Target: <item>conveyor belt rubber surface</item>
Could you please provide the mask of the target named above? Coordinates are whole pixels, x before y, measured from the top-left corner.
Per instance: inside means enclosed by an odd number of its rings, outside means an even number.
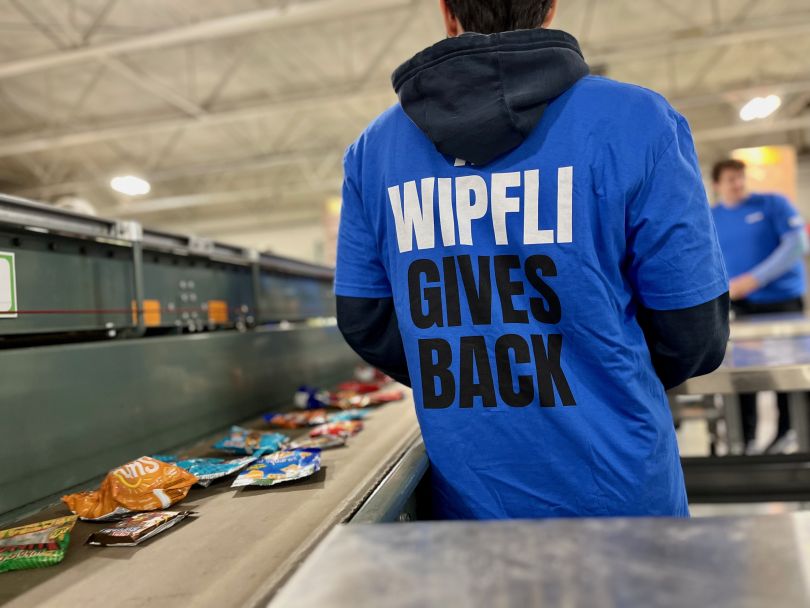
[[[37,607],[129,608],[263,606],[275,590],[314,546],[333,526],[348,517],[419,434],[411,396],[406,400],[371,410],[364,431],[350,440],[347,447],[323,452],[323,470],[311,478],[272,488],[232,490],[228,479],[205,490],[195,486],[188,498],[176,507],[199,512],[199,518],[186,522],[136,548],[98,548],[82,544],[98,525],[78,522],[65,560],[60,565],[43,569],[0,574],[0,603],[10,608]],[[26,521],[46,519],[52,514],[67,512],[59,506]]]

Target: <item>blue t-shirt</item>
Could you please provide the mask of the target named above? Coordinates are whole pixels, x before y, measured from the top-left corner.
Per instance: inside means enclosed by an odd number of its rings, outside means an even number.
[[[728,208],[721,203],[712,208],[721,247],[730,276],[735,277],[749,272],[766,259],[776,250],[785,234],[802,228],[805,222],[787,199],[779,194],[753,194],[736,206]],[[803,297],[806,287],[804,261],[798,261],[787,273],[749,295],[746,299],[758,303],[773,303]]]
[[[521,146],[486,166],[476,167],[442,155],[397,105],[380,116],[347,151],[335,291],[340,297],[393,298],[410,370],[419,421],[432,467],[433,493],[438,515],[449,518],[500,518],[635,515],[688,516],[688,507],[671,413],[636,317],[637,303],[658,310],[684,309],[710,301],[727,291],[727,279],[687,122],[659,96],[647,90],[589,76],[552,102],[538,126]]]

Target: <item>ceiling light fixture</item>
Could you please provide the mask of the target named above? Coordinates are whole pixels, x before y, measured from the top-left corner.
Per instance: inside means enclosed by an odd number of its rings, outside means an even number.
[[[767,118],[777,111],[782,104],[782,99],[777,95],[772,94],[765,97],[756,97],[752,99],[743,106],[740,111],[740,118],[746,122],[754,120]]]
[[[115,176],[110,182],[111,188],[117,192],[129,196],[140,196],[148,194],[151,190],[151,186],[149,182],[139,177],[131,175]]]

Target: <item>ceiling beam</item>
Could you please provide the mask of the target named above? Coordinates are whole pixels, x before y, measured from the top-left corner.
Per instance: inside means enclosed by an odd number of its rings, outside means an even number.
[[[173,167],[147,173],[146,176],[152,185],[181,179],[219,174],[241,173],[297,165],[318,166],[327,159],[344,154],[341,147],[319,147],[310,149],[289,150],[241,158],[190,164]],[[28,186],[12,194],[29,198],[47,198],[67,194],[79,194],[88,189],[101,186],[107,187],[110,175],[105,175],[92,179],[67,181],[40,186]]]
[[[70,50],[14,60],[0,64],[0,79],[29,74],[45,70],[77,64],[101,58],[192,43],[281,28],[289,28],[312,23],[365,15],[374,12],[408,6],[411,0],[305,0],[270,8],[244,12],[168,29],[153,33],[96,45],[79,47]]]
[[[389,94],[393,101],[395,95],[389,85],[382,87],[378,84],[358,87],[357,82],[344,85],[289,95],[260,104],[243,107],[210,111],[199,116],[143,117],[130,121],[69,129],[60,132],[30,137],[7,137],[0,141],[0,158],[89,144],[101,141],[138,137],[146,132],[169,131],[194,125],[215,126],[260,118],[279,111],[305,112],[311,109],[320,109],[326,104],[348,103],[375,95]]]
[[[671,104],[681,111],[697,107],[703,107],[725,102],[732,103],[736,101],[747,100],[758,95],[776,93],[774,94],[788,95],[810,91],[810,79],[776,82],[765,82],[749,85],[745,85],[712,91],[688,95],[667,97]]]
[[[335,105],[360,101],[372,96],[390,95],[392,102],[395,97],[389,83],[372,83],[364,85],[354,82],[342,86],[298,93],[254,105],[212,111],[199,116],[146,117],[128,122],[78,128],[32,137],[6,137],[0,141],[0,158],[84,145],[102,141],[137,137],[147,132],[169,131],[194,125],[215,126],[264,117],[280,111],[304,112],[321,109],[324,104]],[[732,102],[734,98],[755,95],[766,91],[790,94],[810,91],[810,79],[747,85],[669,98],[675,107],[682,110],[719,103]],[[30,188],[43,196],[71,189],[65,184],[53,184],[37,188]]]
[[[781,133],[795,130],[810,129],[810,116],[794,118],[758,121],[697,130],[693,133],[697,144],[766,134]]]
[[[290,198],[311,198],[321,196],[336,195],[340,193],[341,176],[335,175],[323,180],[320,186],[295,189],[286,188],[282,185],[218,192],[199,193],[133,202],[103,211],[106,215],[110,215],[121,218],[132,219],[151,214],[162,213],[194,208],[228,205],[250,201],[269,200],[286,200]]]
[[[705,28],[696,28],[687,32],[674,32],[670,34],[659,34],[652,38],[639,39],[614,46],[586,47],[584,51],[585,57],[592,65],[617,63],[623,61],[635,61],[654,58],[679,53],[689,52],[740,44],[750,44],[776,38],[786,38],[803,35],[810,31],[810,13],[801,13],[788,18],[759,22],[755,25],[743,24],[710,26]]]

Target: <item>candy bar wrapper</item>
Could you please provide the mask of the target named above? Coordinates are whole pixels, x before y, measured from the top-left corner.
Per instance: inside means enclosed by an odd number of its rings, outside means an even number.
[[[197,515],[189,511],[155,511],[157,512],[141,513],[125,518],[112,527],[102,529],[91,534],[87,541],[88,545],[118,547],[128,547],[135,546],[170,528],[189,516]]]
[[[314,449],[325,450],[340,447],[344,447],[346,444],[346,439],[342,437],[325,435],[313,438],[308,437],[297,440],[291,443],[289,449],[292,450],[305,450],[303,451]]]
[[[296,429],[311,426],[316,426],[327,422],[327,413],[325,409],[317,409],[313,410],[308,410],[277,414],[267,414],[263,418],[272,425],[277,427],[289,429]]]
[[[174,464],[192,473],[198,480],[198,486],[207,487],[216,480],[236,473],[256,460],[257,456],[247,456],[242,458],[230,460],[225,460],[217,458],[196,458],[180,460],[171,456],[155,456],[156,459],[166,462],[165,459],[170,458]]]
[[[214,448],[218,450],[243,455],[252,455],[257,457],[277,451],[283,447],[288,442],[288,438],[282,434],[250,430],[237,426],[232,426],[229,436],[216,443]]]
[[[271,454],[262,458],[242,472],[233,483],[231,487],[258,486],[270,486],[299,479],[310,476],[320,470],[321,458],[320,451],[305,451],[284,451]]]
[[[345,438],[354,436],[362,430],[364,425],[362,421],[353,420],[328,423],[317,427],[310,432],[310,437],[333,436],[343,437]]]
[[[62,500],[70,510],[84,520],[101,521],[119,518],[132,512],[149,511],[164,509],[185,498],[191,488],[197,481],[196,477],[181,467],[145,456],[122,466],[108,473],[98,490],[62,496]]]
[[[77,516],[68,516],[13,528],[0,531],[0,572],[47,567],[57,564],[63,560],[70,540],[70,533],[77,520]]]

